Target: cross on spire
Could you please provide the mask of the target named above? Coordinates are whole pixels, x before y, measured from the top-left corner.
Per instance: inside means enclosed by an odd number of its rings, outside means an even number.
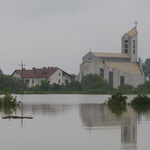
[[[134,23],[135,25],[136,28],[138,23],[136,19]]]

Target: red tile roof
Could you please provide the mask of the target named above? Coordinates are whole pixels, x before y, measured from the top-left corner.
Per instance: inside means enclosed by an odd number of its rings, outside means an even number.
[[[44,67],[42,68],[34,68],[31,70],[32,69],[29,70],[23,69],[23,77],[26,78],[48,78],[60,68],[54,67],[47,67],[49,68]],[[21,76],[22,76],[22,70],[15,70],[13,74],[12,74],[13,76],[16,72],[17,73]]]

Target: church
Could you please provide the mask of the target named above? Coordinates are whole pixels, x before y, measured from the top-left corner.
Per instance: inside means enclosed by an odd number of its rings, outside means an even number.
[[[113,53],[95,52],[89,51],[86,55],[82,57],[82,62],[80,65],[80,69],[79,78],[81,82],[82,77],[87,75],[90,74],[97,74],[99,75],[106,80],[109,86],[113,88],[118,88],[118,86],[127,84],[136,87],[141,84],[144,84],[145,80],[144,73],[143,75],[142,68],[142,62],[140,58],[138,60],[138,37],[137,26],[135,25],[130,31],[126,33],[122,36],[121,53]]]

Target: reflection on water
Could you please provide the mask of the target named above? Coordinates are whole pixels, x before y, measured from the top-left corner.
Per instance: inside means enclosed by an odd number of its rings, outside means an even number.
[[[23,111],[24,113],[33,114],[34,116],[39,115],[45,116],[48,115],[54,115],[58,116],[57,115],[65,113],[65,111],[66,111],[71,108],[71,105],[63,104],[50,104],[52,105],[44,104],[39,104],[41,105],[37,104],[30,104],[32,105],[27,104],[23,106]]]
[[[143,149],[147,150],[148,145],[149,147],[149,141],[143,145],[142,144],[143,135],[146,139],[150,139],[150,135],[145,136],[142,132],[146,132],[149,127],[147,124],[150,119],[150,112],[148,108],[142,110],[138,108],[132,108],[128,106],[121,109],[116,107],[110,108],[100,102],[92,100],[95,102],[85,102],[85,96],[83,103],[83,98],[80,99],[75,96],[75,100],[74,98],[69,96],[69,100],[66,100],[67,98],[65,94],[65,102],[63,102],[63,95],[62,97],[62,101],[58,100],[54,101],[46,100],[40,103],[35,101],[24,103],[22,107],[18,107],[14,109],[11,112],[12,115],[25,116],[32,116],[34,119],[30,120],[25,119],[19,120],[12,119],[0,121],[0,131],[3,136],[0,137],[0,144],[2,149],[5,150],[13,149],[18,150],[27,150],[25,149],[40,150],[42,149],[47,150],[51,149],[58,150],[98,150],[102,149],[107,150],[113,149],[128,150],[139,150]],[[1,116],[7,115],[5,109],[0,109]],[[142,129],[142,122],[144,125],[145,130]],[[70,98],[74,99],[71,103]],[[145,121],[146,122],[142,121],[144,116]],[[141,126],[139,131],[138,126]],[[20,128],[22,130],[17,130]]]
[[[116,114],[113,107],[113,109],[114,113],[112,113],[111,109],[106,106],[107,105],[99,104],[81,104],[80,109],[80,113],[82,120],[83,125],[89,130],[100,129],[103,127],[121,126],[121,145],[122,149],[129,149],[136,150],[137,136],[137,118],[139,117],[137,111],[135,111],[129,106],[126,107],[122,112],[123,112],[121,116],[119,115],[118,117],[118,111],[116,108],[116,112],[117,112]],[[127,111],[124,111],[125,110]],[[141,114],[141,111],[140,112]]]
[[[137,137],[137,113],[131,109],[132,108],[128,106],[127,109],[126,113],[123,114],[121,118],[121,137],[122,147],[127,148],[125,147],[129,147],[133,149],[136,149]]]

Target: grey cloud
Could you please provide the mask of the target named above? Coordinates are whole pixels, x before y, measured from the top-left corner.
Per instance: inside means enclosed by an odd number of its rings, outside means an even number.
[[[2,55],[0,55],[0,69],[7,73],[12,73],[14,69],[19,68],[20,61],[23,60],[27,67],[40,66],[40,67],[53,65],[58,67],[62,66],[65,71],[69,71],[69,73],[74,73],[72,70],[76,70],[75,73],[79,71],[79,65],[82,60],[82,56],[88,52],[90,48],[94,51],[111,52],[120,52],[121,38],[122,35],[133,27],[135,19],[137,19],[139,23],[138,29],[139,33],[139,55],[143,58],[148,57],[149,51],[148,39],[150,38],[148,33],[150,24],[149,17],[150,10],[149,9],[148,0],[97,0],[0,0],[0,15],[1,19],[0,28],[0,48]],[[5,65],[7,61],[7,65]]]

